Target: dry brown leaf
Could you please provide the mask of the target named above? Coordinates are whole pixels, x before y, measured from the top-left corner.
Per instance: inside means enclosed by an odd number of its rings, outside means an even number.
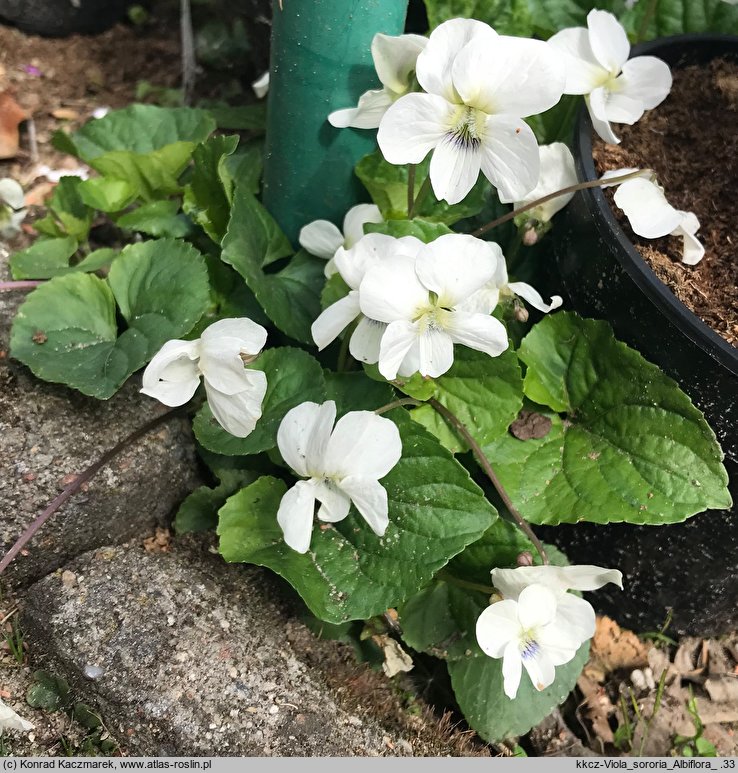
[[[604,745],[614,743],[614,736],[608,718],[615,712],[615,708],[603,686],[583,672],[577,681],[577,685],[584,696],[585,716],[592,722],[592,730]]]
[[[674,658],[674,666],[681,676],[686,677],[693,677],[702,673],[704,669],[704,664],[697,664],[698,651],[702,645],[702,639],[691,637],[686,637],[681,640]]]
[[[0,159],[8,159],[16,156],[19,148],[19,124],[28,119],[29,115],[15,100],[10,91],[2,91],[0,95]]]
[[[648,665],[648,645],[644,644],[633,632],[621,628],[615,621],[608,617],[602,616],[597,618],[596,630],[592,642],[590,660],[595,665],[600,664],[605,673],[621,669],[626,669],[630,670]]]
[[[25,202],[26,206],[43,206],[45,202],[51,195],[57,184],[45,181],[32,187],[25,195]]]
[[[704,687],[711,699],[715,702],[726,702],[738,706],[738,678],[727,676],[708,678],[704,683]]]
[[[721,676],[733,672],[734,663],[732,658],[724,645],[716,640],[712,639],[707,641],[707,660],[708,672],[710,676]]]
[[[718,703],[706,698],[698,697],[695,699],[698,713],[703,724],[738,722],[738,705],[734,704]]]

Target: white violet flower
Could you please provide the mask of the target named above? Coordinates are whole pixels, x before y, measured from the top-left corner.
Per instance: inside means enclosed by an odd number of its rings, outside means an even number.
[[[258,99],[262,99],[268,94],[270,85],[270,73],[268,69],[258,78],[251,83],[252,89],[255,95]]]
[[[485,23],[468,19],[452,19],[440,25],[431,33],[427,46],[418,57],[416,77],[426,92],[404,95],[388,109],[379,127],[378,142],[384,156],[392,164],[420,163],[431,151],[430,178],[436,198],[454,204],[463,200],[477,180],[480,170],[498,190],[501,201],[508,202],[519,199],[535,187],[539,174],[537,142],[534,133],[522,118],[542,112],[555,105],[562,95],[565,79],[564,67],[560,55],[541,41],[501,36]]]
[[[350,249],[339,248],[335,257],[336,269],[350,289],[348,295],[326,308],[311,326],[311,333],[316,344],[321,351],[338,337],[342,331],[358,318],[358,323],[349,340],[349,351],[356,360],[373,364],[379,360],[380,343],[387,326],[385,323],[364,316],[361,311],[360,298],[360,285],[366,273],[370,268],[383,262],[391,264],[401,256],[413,259],[424,243],[412,236],[397,238],[381,234],[367,234]]]
[[[0,235],[8,239],[20,232],[20,225],[25,218],[27,211],[25,207],[25,199],[23,189],[17,181],[11,178],[2,178],[0,182]]]
[[[558,142],[539,146],[540,171],[537,185],[533,190],[514,204],[513,209],[517,209],[564,188],[574,185],[578,182],[573,156],[566,144]],[[549,223],[553,216],[567,205],[573,197],[575,193],[566,193],[521,214],[519,217],[525,220],[534,219],[542,223]]]
[[[613,582],[622,589],[622,572],[594,566],[580,565],[562,567],[546,565],[520,567],[513,569],[493,569],[491,573],[494,586],[504,597],[503,601],[494,603],[481,613],[477,623],[477,639],[482,650],[489,656],[503,659],[504,692],[512,699],[517,693],[523,665],[537,689],[543,690],[555,680],[555,666],[569,662],[583,643],[595,634],[595,614],[591,605],[583,599],[567,592],[571,590],[587,591],[596,589]]]
[[[398,429],[392,421],[369,411],[355,411],[347,413],[335,425],[336,407],[334,400],[320,404],[305,402],[289,411],[281,422],[277,436],[278,447],[285,461],[297,474],[306,479],[297,482],[282,498],[277,516],[286,544],[299,553],[307,552],[310,545],[316,500],[320,503],[317,515],[319,520],[334,523],[346,519],[352,502],[374,532],[381,537],[389,524],[387,491],[379,482],[400,461],[402,446]]]
[[[411,34],[393,36],[377,33],[373,38],[371,49],[376,71],[383,88],[366,92],[360,98],[357,107],[338,110],[328,116],[329,123],[337,128],[376,129],[390,105],[403,95],[414,89],[414,73],[418,56],[428,42],[427,37]]]
[[[15,730],[23,732],[27,732],[34,729],[34,725],[29,721],[23,718],[1,700],[0,701],[0,733],[9,730]]]
[[[683,237],[683,249],[682,262],[688,265],[694,265],[700,262],[704,255],[705,248],[695,235],[701,226],[694,212],[678,210],[669,203],[664,194],[663,188],[652,178],[637,177],[619,184],[614,195],[615,204],[625,213],[634,232],[647,239],[653,239],[669,235]],[[613,176],[627,172],[629,170],[617,170],[607,174]]]
[[[437,377],[449,370],[453,363],[453,344],[462,344],[496,357],[508,348],[507,332],[503,324],[490,315],[491,309],[468,311],[462,309],[464,302],[494,277],[500,261],[504,261],[499,245],[466,235],[448,234],[420,247],[415,258],[401,256],[372,267],[365,275],[359,290],[360,309],[367,318],[388,324],[381,339],[378,363],[380,373],[389,380],[395,379],[398,374],[404,377],[420,372],[423,376]]]
[[[368,223],[382,223],[384,220],[378,207],[373,204],[358,204],[347,211],[343,223],[343,233],[331,222],[327,220],[317,220],[304,226],[299,233],[298,241],[303,248],[313,255],[328,260],[325,270],[325,276],[329,277],[336,273],[334,257],[339,248],[350,249],[364,236],[364,225]]]
[[[246,368],[245,364],[254,360],[266,343],[267,333],[263,327],[247,318],[222,319],[209,326],[202,334],[201,338],[191,341],[169,340],[154,357],[144,371],[142,392],[171,407],[183,405],[194,395],[202,375],[209,406],[216,420],[229,434],[244,438],[252,432],[262,412],[261,406],[267,389],[267,379],[264,372]]]
[[[629,60],[630,46],[625,30],[612,13],[592,9],[587,16],[587,28],[580,27],[561,30],[548,40],[548,45],[563,55],[566,66],[566,80],[565,93],[586,95],[586,103],[595,131],[606,142],[617,144],[618,140],[609,123],[635,124],[646,110],[653,109],[663,101],[669,93],[672,85],[671,71],[666,63],[654,56],[641,56]]]

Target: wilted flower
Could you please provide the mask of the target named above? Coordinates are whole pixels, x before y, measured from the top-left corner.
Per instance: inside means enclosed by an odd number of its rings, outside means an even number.
[[[595,130],[604,141],[611,143],[621,142],[612,131],[610,122],[632,124],[640,119],[645,110],[653,109],[665,99],[671,89],[672,77],[668,65],[657,57],[643,56],[629,60],[630,46],[625,30],[612,13],[592,9],[587,16],[587,28],[580,27],[561,30],[548,40],[548,44],[563,55],[566,66],[566,79],[565,94],[586,94],[586,102]]]
[[[169,406],[183,405],[195,394],[202,376],[209,405],[214,417],[226,431],[237,437],[245,437],[251,433],[262,413],[261,406],[267,387],[266,375],[262,371],[245,368],[245,363],[253,361],[265,344],[268,332],[262,327],[248,318],[221,319],[208,327],[200,338],[192,341],[169,340],[154,357],[144,371],[142,392]]]
[[[10,178],[2,178],[0,182],[0,236],[9,238],[19,233],[21,223],[25,218],[27,211],[24,206],[25,200],[23,189],[18,182]]]
[[[364,225],[368,223],[383,223],[383,218],[378,207],[373,204],[359,204],[349,209],[344,218],[343,225],[343,234],[332,222],[325,220],[317,220],[304,226],[299,233],[298,241],[302,247],[313,255],[328,260],[325,270],[326,277],[332,276],[337,270],[335,266],[334,257],[339,248],[350,249],[364,236]]]
[[[388,36],[378,32],[373,39],[371,49],[376,71],[383,88],[368,91],[361,96],[357,107],[338,110],[329,115],[328,120],[336,128],[353,127],[363,129],[374,129],[378,127],[383,116],[393,102],[414,88],[414,73],[418,56],[428,42],[427,38],[412,34],[396,36]]]
[[[543,42],[529,39],[500,36],[485,23],[468,19],[452,19],[440,25],[431,34],[427,45],[417,60],[417,79],[427,93],[407,94],[391,106],[379,126],[378,141],[385,158],[392,164],[419,163],[432,151],[430,178],[436,197],[452,204],[462,201],[472,188],[481,171],[497,189],[501,200],[507,202],[519,199],[533,189],[538,179],[539,161],[535,135],[522,118],[547,110],[558,102],[562,94],[565,78],[561,57]]]
[[[504,261],[499,245],[466,235],[448,234],[418,248],[417,257],[401,257],[376,265],[367,272],[360,286],[359,299],[361,310],[368,318],[388,324],[381,338],[378,364],[380,372],[387,380],[420,372],[423,376],[437,377],[449,370],[453,363],[453,345],[462,344],[496,357],[508,348],[508,339],[504,324],[490,315],[491,309],[467,311],[463,307],[464,303],[494,276],[500,261]]]
[[[336,402],[328,401],[320,405],[307,401],[289,411],[281,422],[277,436],[278,447],[285,461],[297,474],[306,479],[297,482],[282,498],[277,517],[286,543],[297,552],[304,553],[309,550],[316,500],[320,503],[317,515],[319,520],[334,523],[346,518],[352,503],[376,534],[383,536],[389,523],[387,492],[379,482],[399,461],[403,449],[398,429],[392,421],[369,411],[355,411],[347,413],[334,425],[336,414]]]

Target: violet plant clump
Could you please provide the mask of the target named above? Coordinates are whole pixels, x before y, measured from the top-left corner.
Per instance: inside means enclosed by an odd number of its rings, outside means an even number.
[[[264,565],[289,581],[315,617],[332,624],[361,619],[386,629],[385,612],[396,610],[397,623],[386,631],[411,653],[427,652],[445,661],[459,706],[481,738],[494,742],[526,732],[565,699],[585,664],[595,623],[594,608],[575,593],[624,582],[618,568],[579,566],[535,537],[536,524],[625,522],[661,526],[731,503],[721,449],[700,412],[669,378],[615,338],[607,322],[584,319],[563,308],[562,297],[537,291],[540,261],[550,260],[546,235],[579,186],[569,148],[544,127],[573,93],[583,96],[604,140],[616,142],[610,123],[632,123],[667,96],[672,79],[664,62],[629,59],[630,42],[615,16],[591,10],[584,26],[556,31],[549,43],[495,28],[487,20],[443,19],[442,0],[429,0],[430,21],[441,18],[429,36],[376,37],[372,49],[379,87],[325,118],[334,126],[377,131],[379,150],[356,167],[374,203],[347,207],[342,229],[326,220],[303,224],[296,252],[260,199],[261,142],[214,134],[216,122],[207,110],[135,106],[110,113],[57,142],[97,174],[63,178],[49,204],[49,216],[34,223],[42,238],[9,262],[15,279],[46,280],[24,302],[12,327],[12,354],[40,377],[106,400],[143,367],[143,393],[169,406],[192,405],[194,433],[219,484],[184,502],[174,525],[178,531],[216,529],[225,560]],[[694,219],[670,206],[660,189],[639,170],[623,170],[602,183],[620,185],[615,197],[642,236],[685,232],[685,262],[695,262]],[[139,234],[144,241],[122,249],[89,247],[91,225],[103,213],[124,234]],[[524,407],[548,421],[548,432],[522,441],[508,431]],[[651,411],[634,413],[647,392]],[[490,481],[484,489],[472,479],[481,471]],[[396,193],[407,164],[408,190]],[[257,105],[250,114],[255,124],[264,117]],[[539,312],[533,325],[526,304]]]

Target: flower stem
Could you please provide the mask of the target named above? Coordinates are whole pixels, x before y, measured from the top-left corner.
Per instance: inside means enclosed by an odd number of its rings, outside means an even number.
[[[418,406],[422,404],[422,402],[414,398],[407,397],[395,400],[375,410],[374,413],[378,415],[388,412],[396,408],[407,405]]]
[[[514,218],[518,215],[565,194],[572,193],[582,190],[620,183],[652,172],[648,169],[640,169],[633,172],[604,179],[592,180],[571,185],[542,197],[491,221],[471,233],[477,238],[492,229]]]
[[[525,534],[536,549],[540,556],[543,564],[548,564],[549,562],[546,552],[541,542],[534,533],[528,523],[516,509],[509,496],[499,480],[490,463],[480,446],[460,419],[447,408],[432,397],[428,402],[458,433],[469,446],[508,510],[518,526]]]
[[[346,371],[348,368],[349,348],[350,336],[348,332],[347,332],[341,342],[337,360],[337,372],[341,373]]]
[[[408,164],[408,176],[407,199],[408,218],[412,218],[412,212],[414,208],[414,200],[415,195],[414,191],[415,187],[416,169],[416,164]]]
[[[25,290],[30,290],[34,289],[43,283],[43,280],[39,281],[12,281],[0,282],[0,291]]]
[[[492,587],[461,579],[452,574],[446,569],[441,569],[436,576],[437,578],[455,586],[466,589],[484,593],[489,596],[493,595],[497,591]]]
[[[161,414],[127,436],[81,473],[54,498],[43,511],[25,530],[16,541],[0,562],[0,574],[6,569],[18,554],[40,529],[58,510],[69,499],[88,481],[122,451],[127,447],[160,425],[171,419],[175,415],[182,411],[178,408]]]
[[[412,219],[430,190],[430,176],[428,176],[422,184],[417,196],[411,206],[408,207],[408,219]]]

